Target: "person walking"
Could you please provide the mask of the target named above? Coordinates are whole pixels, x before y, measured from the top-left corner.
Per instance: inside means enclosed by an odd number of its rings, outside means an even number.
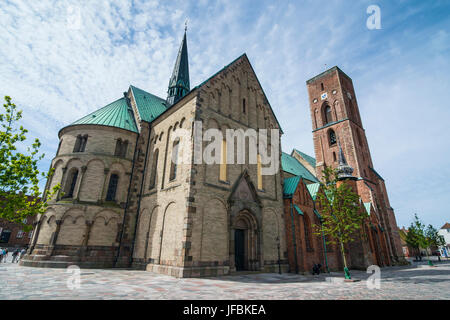
[[[3,250],[4,249],[0,248],[0,264],[2,262],[3,258]]]
[[[6,263],[8,254],[8,250],[9,249],[5,248],[3,250],[3,259],[4,261],[2,262]]]
[[[20,253],[19,249],[16,249],[12,254],[12,263],[18,262],[19,254]]]
[[[26,249],[25,248],[22,248],[21,252],[20,250],[20,259],[19,257],[20,261],[26,253]]]

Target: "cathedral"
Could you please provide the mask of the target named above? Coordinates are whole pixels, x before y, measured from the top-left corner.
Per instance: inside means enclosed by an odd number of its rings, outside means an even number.
[[[21,265],[39,267],[64,267],[75,265],[85,268],[132,268],[180,277],[221,276],[241,271],[309,273],[314,264],[320,263],[325,271],[343,269],[342,259],[338,249],[313,232],[313,225],[320,225],[321,217],[317,195],[321,192],[320,179],[325,165],[339,168],[341,183],[348,183],[360,195],[360,206],[371,218],[364,228],[366,236],[350,244],[347,249],[349,267],[362,269],[373,264],[383,266],[397,264],[403,258],[394,213],[390,205],[383,179],[373,166],[351,79],[336,66],[307,81],[315,151],[315,158],[295,149],[289,154],[277,149],[275,156],[278,167],[274,174],[264,176],[259,153],[257,163],[221,161],[209,164],[194,160],[195,149],[199,147],[194,140],[195,123],[202,122],[201,130],[217,129],[225,138],[227,130],[269,129],[283,131],[246,54],[242,55],[194,88],[190,86],[187,41],[185,32],[176,60],[165,99],[131,85],[117,100],[59,130],[59,145],[50,166],[55,170],[45,185],[46,193],[60,183],[61,189],[50,200],[46,213],[36,219],[33,235],[27,254],[21,261]],[[224,141],[220,141],[222,146],[219,158],[225,159],[230,151]],[[189,147],[183,149],[184,162],[171,161],[181,156],[181,142]],[[180,131],[193,133],[179,141]],[[250,158],[249,146],[243,147]],[[204,140],[200,148],[208,147]]]

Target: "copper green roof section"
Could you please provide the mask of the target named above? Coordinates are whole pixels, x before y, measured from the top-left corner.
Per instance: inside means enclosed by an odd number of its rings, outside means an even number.
[[[165,102],[165,100],[158,97],[134,86],[130,85],[131,90],[137,106],[139,113],[141,119],[148,122],[152,122],[154,120],[167,109]]]
[[[314,208],[314,212],[316,216],[317,216],[319,220],[322,220],[322,218],[318,211],[315,209]]]
[[[301,210],[297,205],[294,205],[294,207],[298,214],[303,216],[304,214]]]
[[[315,158],[304,153],[296,149],[293,150],[296,152],[303,158],[314,168],[316,167],[316,160]]]
[[[300,176],[294,176],[296,177],[292,177],[284,179],[283,192],[283,196],[286,198],[292,197],[293,193],[294,194],[299,182],[301,178]]]
[[[313,176],[298,160],[286,153],[282,152],[281,160],[282,170],[297,176],[301,176],[303,178],[312,182],[319,182],[316,177]]]
[[[314,183],[306,185],[306,186],[311,196],[314,201],[317,199],[317,195],[320,187],[320,183]]]
[[[189,69],[188,58],[188,54],[186,34],[186,30],[180,47],[178,53],[176,61],[171,78],[170,79],[168,89],[168,94],[167,101],[169,105],[173,105],[177,102],[190,91]]]
[[[364,203],[364,206],[366,211],[369,216],[370,214],[371,208],[371,204],[369,201],[368,203]]]
[[[123,129],[134,132],[138,132],[137,128],[132,110],[129,108],[125,98],[121,98],[117,100],[100,109],[99,109],[69,125],[69,126],[78,125],[100,125],[120,128]]]

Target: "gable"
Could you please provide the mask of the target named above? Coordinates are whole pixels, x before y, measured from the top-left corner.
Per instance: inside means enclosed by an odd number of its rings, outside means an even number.
[[[140,119],[141,119],[147,122],[151,122],[157,118],[160,115],[167,109],[166,105],[165,100],[154,95],[150,93],[136,87],[130,85],[130,90],[138,111]]]
[[[286,153],[282,152],[281,161],[282,170],[296,176],[300,176],[305,179],[309,181],[314,183],[319,182],[317,178],[314,176],[295,158]]]
[[[283,132],[264,91],[246,54],[243,54],[229,64],[217,72],[212,76],[193,89],[202,89],[206,91],[223,90],[228,89],[231,93],[233,88],[224,82],[233,80],[239,82],[245,82],[247,85],[242,87],[261,94],[261,98],[258,102],[264,110],[267,110],[267,114],[271,117],[271,121],[274,125],[273,128],[279,128],[281,135]],[[245,73],[245,77],[240,76]],[[260,126],[257,128],[265,128]]]
[[[231,193],[229,197],[229,201],[237,201],[235,200],[250,202],[255,202],[261,204],[259,197],[246,169],[236,181],[232,189]]]

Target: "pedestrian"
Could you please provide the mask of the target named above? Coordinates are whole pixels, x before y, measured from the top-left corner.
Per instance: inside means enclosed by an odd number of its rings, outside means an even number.
[[[4,249],[0,248],[0,264],[2,262],[3,258],[3,250]]]
[[[2,262],[6,263],[8,254],[8,248],[5,248],[3,251],[3,257],[4,261]]]
[[[20,253],[20,261],[26,253],[26,249],[24,248],[23,247]]]
[[[313,275],[317,274],[318,276],[320,273],[321,264],[314,264],[313,269]]]
[[[18,262],[19,249],[17,249],[13,251],[12,256],[12,263]]]

